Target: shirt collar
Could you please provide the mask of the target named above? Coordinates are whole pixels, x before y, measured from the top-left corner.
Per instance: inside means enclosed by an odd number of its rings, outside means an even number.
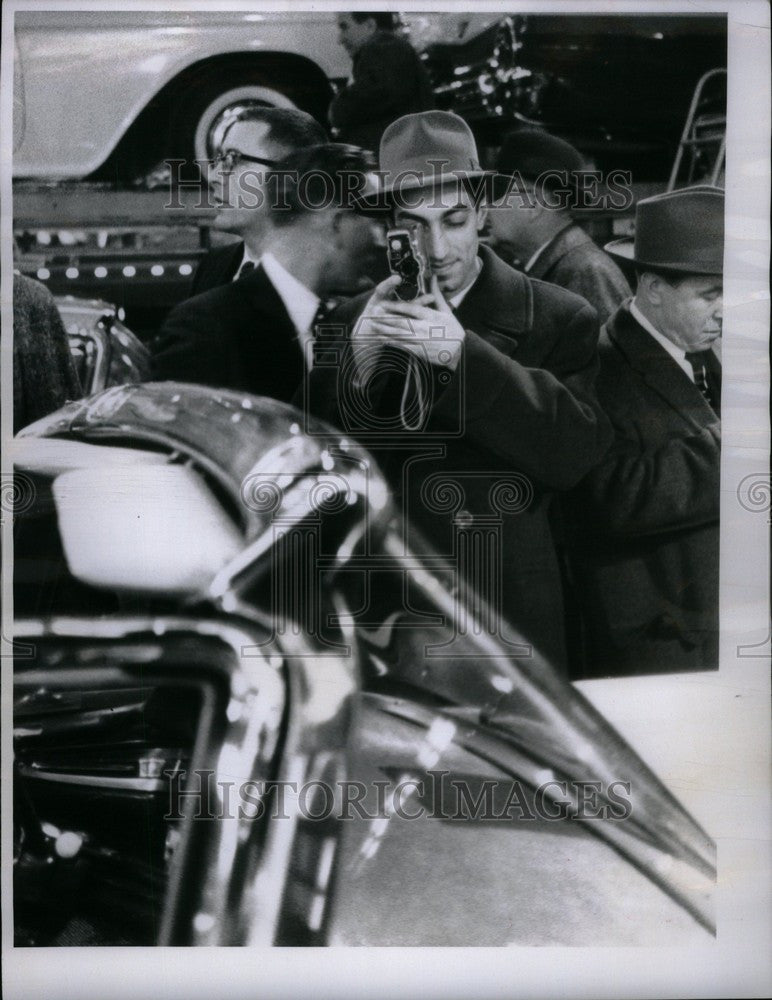
[[[644,328],[667,352],[690,378],[694,382],[693,370],[690,363],[686,358],[686,352],[671,341],[655,327],[637,306],[634,297],[629,304],[630,313],[640,326]]]
[[[235,282],[242,276],[245,264],[249,263],[257,267],[259,264],[259,260],[253,257],[249,252],[245,244],[242,254],[242,257],[235,271],[231,280]]]
[[[308,333],[320,303],[319,297],[303,284],[282,266],[272,253],[264,252],[260,259],[260,264],[281,299],[290,318],[298,333],[304,335]]]

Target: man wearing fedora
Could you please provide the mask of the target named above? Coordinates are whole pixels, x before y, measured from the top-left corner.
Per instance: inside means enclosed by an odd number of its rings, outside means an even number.
[[[428,537],[440,553],[457,560],[459,585],[472,585],[493,607],[493,618],[507,639],[511,624],[525,643],[560,666],[566,661],[561,583],[546,510],[553,492],[572,488],[600,458],[609,440],[608,426],[595,397],[598,325],[594,310],[579,296],[516,272],[478,241],[486,210],[480,202],[491,173],[481,169],[472,132],[461,118],[448,112],[431,111],[402,117],[387,129],[381,141],[379,163],[383,185],[378,200],[362,200],[363,211],[387,210],[395,226],[413,226],[423,239],[431,275],[431,290],[412,301],[401,301],[396,294],[399,276],[385,280],[372,293],[343,304],[329,320],[344,333],[342,357],[334,378],[328,363],[312,373],[309,407],[364,441],[382,464],[410,525]],[[484,534],[488,541],[485,555],[476,546]]]
[[[513,131],[505,137],[496,162],[497,174],[518,180],[518,188],[492,207],[489,215],[490,243],[500,256],[532,277],[559,285],[585,298],[594,308],[602,325],[632,293],[625,276],[617,265],[572,218],[571,209],[581,203],[581,177],[587,174],[587,166],[581,154],[569,143],[542,130],[524,128]]]
[[[580,515],[576,561],[586,613],[588,674],[641,673],[711,668],[718,666],[718,601],[721,366],[713,349],[722,330],[723,190],[698,186],[645,199],[637,205],[635,238],[607,244],[608,252],[637,271],[635,298],[620,307],[601,332],[598,395],[615,431],[615,443],[579,488],[574,511]]]

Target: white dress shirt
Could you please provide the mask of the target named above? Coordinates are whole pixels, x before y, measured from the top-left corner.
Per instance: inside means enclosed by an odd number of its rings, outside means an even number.
[[[630,303],[630,312],[633,317],[669,354],[689,378],[691,382],[695,383],[694,371],[691,364],[686,357],[686,352],[671,341],[659,331],[652,324],[637,307],[634,298]]]
[[[311,327],[321,301],[319,297],[286,270],[270,252],[265,252],[260,259],[260,264],[281,299],[298,335],[299,341],[307,365],[310,369],[313,356],[312,348],[314,333]]]
[[[245,264],[252,264],[255,268],[259,266],[260,260],[251,256],[245,244],[242,259],[231,280],[236,281],[242,274]]]

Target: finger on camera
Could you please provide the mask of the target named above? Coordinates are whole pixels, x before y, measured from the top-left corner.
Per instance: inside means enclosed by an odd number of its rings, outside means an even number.
[[[374,303],[384,300],[391,300],[393,291],[401,284],[402,279],[397,275],[391,275],[376,286],[369,301]]]
[[[444,297],[440,288],[438,280],[436,275],[432,274],[430,279],[431,297],[436,306],[437,310],[448,313],[452,312],[451,306]]]

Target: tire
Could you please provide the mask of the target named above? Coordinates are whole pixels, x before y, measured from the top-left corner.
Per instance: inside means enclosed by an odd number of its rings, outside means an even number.
[[[218,134],[226,120],[239,110],[251,106],[268,106],[280,108],[295,109],[296,105],[286,94],[262,84],[252,83],[236,87],[227,88],[201,102],[198,111],[193,113],[189,119],[192,124],[192,133],[185,142],[185,146],[192,149],[194,157],[199,160],[211,158],[217,145]]]

